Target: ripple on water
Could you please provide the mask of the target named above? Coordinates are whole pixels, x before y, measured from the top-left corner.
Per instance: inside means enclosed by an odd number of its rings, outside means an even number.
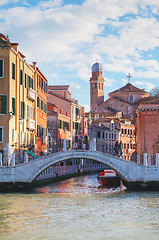
[[[151,193],[141,192],[126,192],[121,188],[113,188],[109,189],[100,187],[97,179],[97,175],[93,175],[89,176],[83,176],[56,183],[50,184],[47,187],[35,189],[35,192],[28,194],[0,194],[0,210],[1,214],[0,223],[0,239],[12,240],[35,239],[59,239],[64,240],[77,239],[86,239],[90,240],[97,239],[103,240],[107,239],[120,240],[134,239],[139,240],[157,240],[159,235],[159,193],[155,192]]]

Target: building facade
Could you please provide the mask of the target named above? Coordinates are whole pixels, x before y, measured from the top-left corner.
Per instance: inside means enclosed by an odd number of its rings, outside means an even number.
[[[57,106],[58,120],[58,144],[57,142],[58,147],[58,151],[64,150],[63,149],[63,140],[66,139],[67,141],[67,148],[69,149],[71,148],[73,143],[74,143],[76,134],[81,132],[82,130],[82,120],[81,111],[82,107],[78,104],[78,101],[71,98],[71,90],[69,85],[54,85],[52,86],[48,86],[48,107],[50,110],[53,103]],[[52,131],[51,128],[48,125],[49,131],[53,132]],[[48,124],[51,124],[50,120]]]
[[[136,147],[137,153],[142,155],[144,153],[150,154],[151,158],[152,164],[154,164],[155,158],[156,153],[159,153],[159,99],[157,96],[156,98],[152,97],[146,101],[140,103],[137,109],[136,126]]]
[[[42,73],[38,68],[36,68],[37,72],[37,151],[38,155],[42,155],[47,153],[47,86],[48,82],[44,75]]]
[[[46,144],[44,144],[44,137],[46,137],[47,123],[47,115],[46,111],[47,97],[47,81],[46,79],[36,65],[36,62],[29,64],[26,60],[25,56],[18,50],[18,43],[11,43],[8,38],[1,34],[0,35],[0,81],[1,85],[0,92],[0,150],[4,155],[4,149],[15,153],[17,163],[24,160],[24,151],[31,155],[37,154],[41,150],[47,149]],[[43,141],[39,140],[39,134]]]

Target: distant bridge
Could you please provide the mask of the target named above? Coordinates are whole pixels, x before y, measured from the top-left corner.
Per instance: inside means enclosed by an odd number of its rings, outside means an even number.
[[[126,160],[120,158],[115,156],[96,151],[77,150],[65,151],[56,153],[31,161],[14,166],[4,166],[0,167],[0,185],[12,183],[16,184],[20,183],[31,184],[40,174],[42,172],[49,167],[54,164],[63,161],[71,159],[84,159],[95,160],[101,163],[105,164],[112,169],[116,171],[116,173],[120,176],[124,183],[128,188],[143,188],[147,188],[151,189],[152,187],[159,190],[159,167],[154,165],[150,166],[146,166]]]

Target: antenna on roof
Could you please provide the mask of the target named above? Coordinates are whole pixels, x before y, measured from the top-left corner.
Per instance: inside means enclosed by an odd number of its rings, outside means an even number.
[[[132,77],[129,72],[127,76],[128,80],[128,83],[130,83],[130,78]]]

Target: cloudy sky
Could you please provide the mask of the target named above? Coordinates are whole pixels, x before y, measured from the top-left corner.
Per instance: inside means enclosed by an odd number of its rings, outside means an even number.
[[[81,105],[85,106],[87,111],[89,104],[89,80],[91,76],[91,67],[96,61],[100,62],[103,68],[103,75],[105,79],[105,100],[108,93],[126,84],[128,72],[132,75],[131,81],[136,87],[144,88],[148,91],[155,87],[159,87],[159,0],[61,0],[51,0],[47,1],[37,0],[0,0],[0,32],[9,36],[10,42],[19,42],[19,50],[25,55],[28,62],[37,61],[40,69],[47,78],[50,85],[53,84],[71,84],[72,96],[77,99]]]

